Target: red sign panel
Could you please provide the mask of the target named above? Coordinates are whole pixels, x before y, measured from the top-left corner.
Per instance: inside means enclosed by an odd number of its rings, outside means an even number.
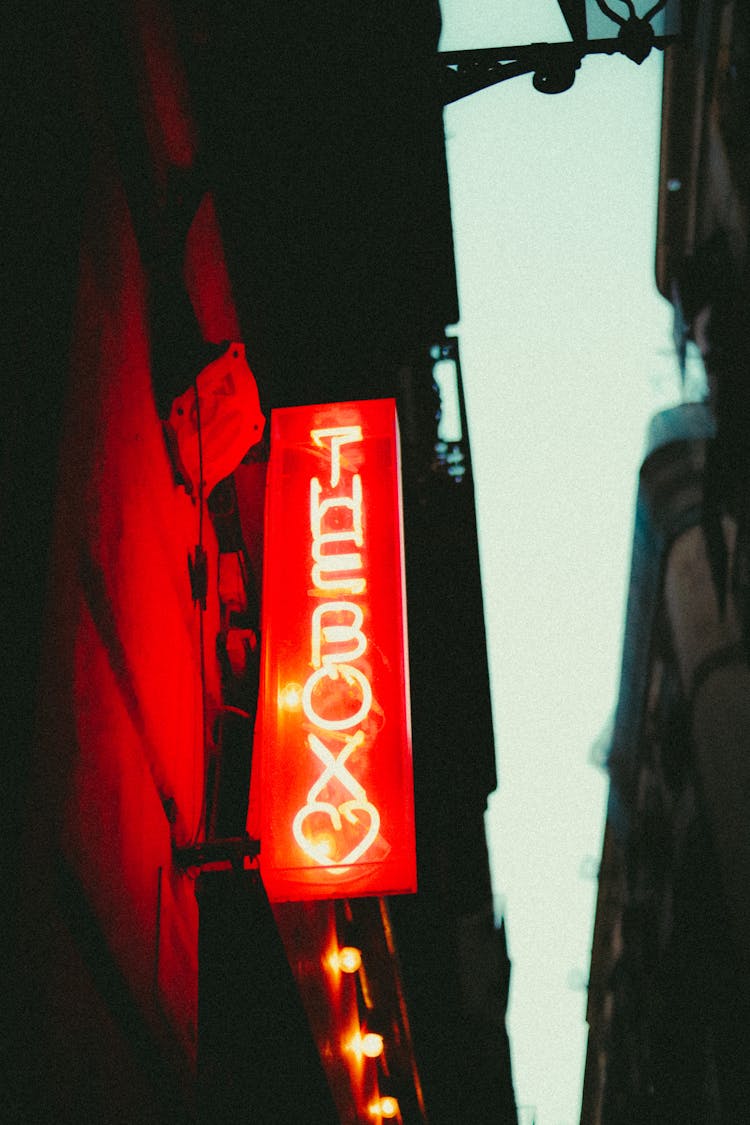
[[[413,794],[409,715],[398,423],[393,399],[274,409],[271,422],[271,456],[267,481],[262,628],[263,672],[260,729],[261,872],[271,901],[414,892],[416,884]]]

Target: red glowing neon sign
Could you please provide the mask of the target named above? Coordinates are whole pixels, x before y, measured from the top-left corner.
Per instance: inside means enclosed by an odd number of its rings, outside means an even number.
[[[409,716],[398,428],[394,400],[371,400],[321,406],[285,408],[272,412],[264,555],[263,622],[263,682],[260,730],[261,776],[261,870],[268,895],[273,901],[413,892],[416,888],[413,794]]]

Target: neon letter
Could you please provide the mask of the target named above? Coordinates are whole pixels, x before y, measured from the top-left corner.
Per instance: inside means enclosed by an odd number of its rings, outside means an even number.
[[[319,668],[322,664],[328,668],[332,665],[344,661],[354,661],[366,651],[367,640],[362,631],[363,617],[363,610],[354,603],[343,601],[323,603],[314,609],[312,617],[312,663],[314,668]],[[334,623],[326,625],[322,622],[326,615],[336,616],[342,614],[350,614],[351,624]],[[350,644],[354,646],[346,649],[338,649],[332,654],[324,654],[321,659],[321,645]]]
[[[362,558],[360,552],[324,553],[325,544],[348,543],[361,548],[363,541],[362,518],[362,482],[358,473],[352,477],[352,496],[333,497],[320,501],[322,489],[319,478],[311,478],[310,497],[310,522],[312,537],[312,554],[315,564],[312,569],[312,580],[319,589],[344,589],[352,593],[362,593],[366,584],[364,578],[327,578],[323,575],[338,575],[362,569]],[[351,513],[351,529],[323,531],[323,520],[329,518],[335,525],[337,509]]]
[[[346,426],[344,427],[335,427],[311,431],[311,436],[316,445],[322,448],[326,437],[331,437],[331,464],[330,483],[331,487],[337,487],[340,478],[341,458],[340,453],[342,445],[362,441],[362,426]]]
[[[342,751],[335,757],[329,748],[314,734],[308,735],[309,747],[325,767],[317,782],[309,790],[306,803],[296,814],[292,827],[294,838],[302,850],[319,864],[328,865],[333,859],[326,845],[316,843],[305,835],[303,828],[305,820],[314,813],[323,813],[328,816],[335,832],[342,829],[342,813],[349,823],[355,825],[360,823],[354,812],[363,812],[368,816],[369,823],[363,839],[345,856],[336,860],[337,865],[344,866],[355,863],[369,848],[377,836],[380,828],[380,815],[378,809],[368,800],[365,789],[353,776],[346,767],[347,758],[364,742],[364,733],[360,730],[348,738]],[[329,802],[319,801],[319,796],[334,777],[354,798],[337,806]]]
[[[360,670],[348,664],[332,663],[321,667],[310,675],[303,688],[302,699],[303,712],[311,723],[323,729],[341,731],[350,729],[362,722],[369,712],[373,703],[372,689],[368,680]],[[323,679],[337,680],[340,673],[348,684],[357,682],[361,691],[362,701],[357,711],[351,716],[331,720],[320,716],[314,709],[312,698],[314,689]]]

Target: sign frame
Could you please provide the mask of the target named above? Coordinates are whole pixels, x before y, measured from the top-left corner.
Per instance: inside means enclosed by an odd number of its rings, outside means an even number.
[[[400,446],[396,405],[394,399],[367,400],[274,409],[271,415],[271,450],[266,489],[262,624],[262,680],[257,737],[260,808],[260,870],[271,902],[412,893],[416,890],[416,855],[410,718]]]

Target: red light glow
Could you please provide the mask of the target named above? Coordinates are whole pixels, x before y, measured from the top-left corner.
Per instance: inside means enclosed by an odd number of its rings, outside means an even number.
[[[416,884],[406,648],[398,428],[392,399],[274,410],[266,503],[263,609],[263,704],[261,714],[261,871],[271,901],[411,892]]]

